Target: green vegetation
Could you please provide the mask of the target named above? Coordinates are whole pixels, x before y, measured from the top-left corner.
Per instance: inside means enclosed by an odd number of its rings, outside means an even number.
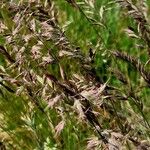
[[[25,150],[80,150],[91,149],[98,150],[105,149],[112,150],[129,149],[148,150],[150,146],[150,78],[150,1],[124,0],[56,0],[10,0],[12,1],[2,0],[0,2],[0,149]]]

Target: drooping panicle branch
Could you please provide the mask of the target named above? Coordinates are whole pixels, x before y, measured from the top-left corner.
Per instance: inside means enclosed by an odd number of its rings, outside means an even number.
[[[111,53],[116,57],[125,61],[133,65],[133,66],[141,75],[148,84],[149,86],[150,84],[150,73],[145,70],[144,65],[140,62],[141,61],[136,58],[134,58],[134,57],[122,52],[118,51],[115,51]]]

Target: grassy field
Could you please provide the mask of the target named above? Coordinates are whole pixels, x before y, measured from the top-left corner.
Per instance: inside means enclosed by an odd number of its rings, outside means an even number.
[[[40,0],[1,0],[0,3],[0,149],[17,150],[86,150],[90,149],[95,150],[146,150],[150,149],[150,54],[150,1],[123,0]]]

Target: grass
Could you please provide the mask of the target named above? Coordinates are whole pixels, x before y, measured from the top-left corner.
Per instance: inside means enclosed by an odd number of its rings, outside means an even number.
[[[0,146],[6,149],[29,150],[57,150],[61,149],[65,150],[104,149],[149,149],[150,123],[149,107],[150,91],[149,46],[150,41],[149,16],[149,1],[137,2],[139,1],[125,1],[89,0],[90,1],[82,0],[78,1],[72,0],[38,1],[24,1],[14,0],[10,2],[4,1],[0,2],[0,86]]]

